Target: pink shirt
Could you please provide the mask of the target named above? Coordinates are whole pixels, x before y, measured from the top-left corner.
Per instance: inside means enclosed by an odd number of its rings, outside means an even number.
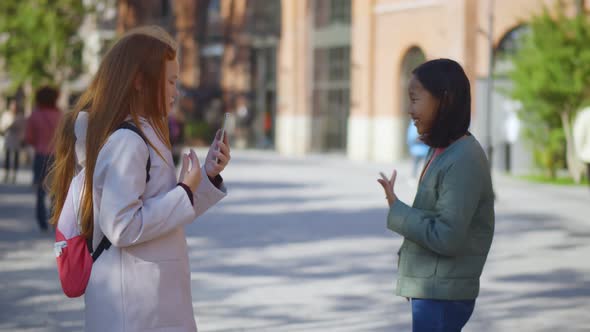
[[[25,137],[26,142],[34,147],[36,153],[44,155],[51,155],[54,153],[53,138],[57,127],[62,116],[62,113],[57,109],[39,109],[32,113],[27,122]]]
[[[433,160],[438,156],[443,153],[446,148],[436,148],[432,156],[429,160],[421,175],[420,180],[421,181],[424,175],[427,171]]]

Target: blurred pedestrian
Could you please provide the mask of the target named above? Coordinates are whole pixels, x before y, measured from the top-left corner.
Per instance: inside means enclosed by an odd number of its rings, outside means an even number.
[[[56,165],[52,172],[52,193],[56,202],[52,223],[56,223],[64,207],[70,182],[77,172],[84,172],[85,183],[79,208],[81,233],[89,242],[89,247],[94,253],[99,247],[106,248],[94,263],[85,293],[85,331],[196,331],[191,292],[191,279],[185,227],[227,195],[220,173],[230,161],[228,140],[221,141],[219,132],[210,148],[202,168],[194,151],[182,156],[182,167],[178,179],[173,163],[166,119],[177,95],[177,82],[179,74],[176,42],[166,31],[156,26],[147,26],[133,29],[120,38],[105,55],[87,91],[83,94],[74,111],[66,115],[58,133],[57,142]]]
[[[397,173],[395,169],[390,179],[383,174],[378,181],[383,187],[389,207],[387,225],[389,229],[403,236],[404,240],[399,252],[397,295],[411,299],[413,331],[427,331],[452,332],[460,331],[472,315],[480,286],[480,278],[492,241],[494,229],[494,198],[489,167],[485,152],[469,131],[471,108],[470,85],[467,77],[458,62],[446,59],[439,59],[424,63],[415,69],[409,84],[410,108],[409,112],[423,141],[430,146],[427,164],[420,177],[420,183],[413,205],[409,206],[397,198],[394,190]]]
[[[512,101],[508,101],[504,103],[504,108],[506,113],[504,121],[504,149],[505,169],[508,173],[512,172],[513,167],[512,162],[513,149],[516,145],[520,139],[520,131],[521,125],[520,120],[518,117],[518,109],[520,109],[520,103]]]
[[[265,148],[272,148],[273,144],[272,129],[273,131],[273,123],[271,111],[265,111],[264,114],[264,118],[263,129],[264,133],[263,138],[263,142],[262,147]]]
[[[26,142],[33,147],[34,151],[33,168],[33,184],[36,189],[36,216],[39,227],[44,232],[48,231],[48,214],[46,204],[46,189],[45,182],[48,169],[52,166],[54,151],[53,138],[57,127],[62,116],[61,112],[57,107],[57,100],[59,96],[58,90],[52,87],[45,86],[37,90],[35,97],[35,109],[27,121],[26,127],[25,138]]]
[[[0,131],[4,136],[5,164],[4,163],[5,172],[4,181],[6,184],[9,180],[11,171],[12,171],[12,183],[16,183],[17,175],[19,167],[20,155],[20,150],[23,144],[26,121],[22,107],[20,107],[15,99],[12,99],[9,103],[9,109],[4,112],[0,120]]]
[[[590,186],[590,107],[584,109],[579,112],[575,120],[573,129],[574,141],[575,149],[579,159],[585,163],[588,183]]]
[[[422,166],[425,159],[428,153],[429,147],[420,140],[420,136],[416,127],[413,122],[410,122],[407,131],[407,142],[410,154],[413,158],[413,162],[412,177],[417,178],[419,168]]]

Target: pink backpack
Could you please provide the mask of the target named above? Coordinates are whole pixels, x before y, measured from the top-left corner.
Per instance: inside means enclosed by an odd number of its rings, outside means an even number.
[[[54,249],[56,257],[59,276],[63,291],[69,297],[78,297],[84,294],[90,277],[93,263],[101,255],[103,251],[110,249],[111,243],[104,235],[96,250],[93,251],[92,239],[87,240],[80,232],[80,202],[84,184],[85,174],[85,169],[82,169],[71,181],[63,208],[59,216],[56,231],[56,241],[54,245]],[[128,129],[134,131],[148,144],[145,138],[137,128],[128,122],[124,122],[118,129]],[[149,170],[151,166],[149,155],[146,167],[147,175],[146,182],[149,181]]]

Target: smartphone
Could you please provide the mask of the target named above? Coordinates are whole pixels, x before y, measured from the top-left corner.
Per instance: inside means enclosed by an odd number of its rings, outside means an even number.
[[[227,112],[223,114],[225,115],[224,116],[222,120],[221,133],[221,135],[220,140],[223,141],[225,136],[229,120],[230,116],[231,118],[231,113]]]
[[[222,122],[220,137],[220,141],[223,142],[225,137],[228,124],[231,113],[227,112],[225,112],[223,117]],[[218,163],[218,159],[219,158],[215,157],[215,162]],[[219,147],[215,150],[219,151]]]

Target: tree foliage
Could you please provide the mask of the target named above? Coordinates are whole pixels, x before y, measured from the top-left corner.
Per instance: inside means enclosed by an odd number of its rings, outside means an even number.
[[[29,81],[34,88],[43,84],[59,84],[77,74],[82,70],[82,41],[78,35],[78,31],[89,8],[85,7],[82,0],[19,0],[17,1],[0,1],[0,55],[4,60],[4,66],[15,88]]]
[[[590,101],[590,21],[586,15],[567,16],[564,11],[565,3],[561,1],[552,12],[545,8],[542,14],[534,17],[529,21],[530,33],[525,36],[521,47],[512,59],[514,67],[510,74],[514,87],[511,93],[511,97],[521,102],[522,108],[519,114],[526,126],[528,136],[533,143],[535,160],[554,177],[560,167],[567,165],[574,178],[579,177],[571,141],[571,122],[578,110]]]

